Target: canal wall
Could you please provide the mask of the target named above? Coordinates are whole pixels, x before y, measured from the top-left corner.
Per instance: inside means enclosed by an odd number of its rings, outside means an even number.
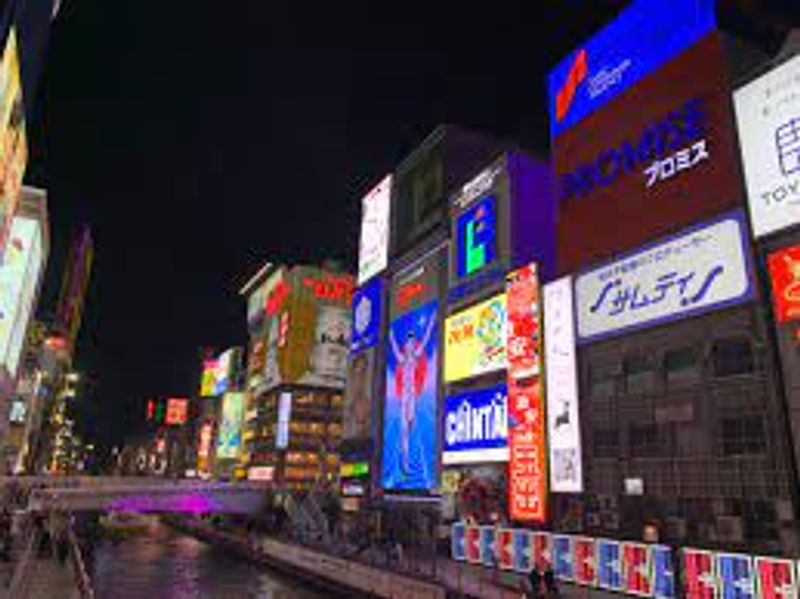
[[[165,523],[208,542],[235,552],[243,557],[264,563],[317,585],[349,597],[355,594],[366,597],[393,599],[446,599],[445,589],[440,585],[372,567],[356,562],[303,547],[267,538],[260,539],[252,545],[242,537],[223,532],[203,523],[172,517],[164,517]]]

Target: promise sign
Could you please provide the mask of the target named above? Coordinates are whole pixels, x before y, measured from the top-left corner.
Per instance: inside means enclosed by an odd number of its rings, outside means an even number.
[[[539,294],[538,276],[535,265],[529,265],[508,274],[506,288],[508,307],[507,353],[509,357],[508,372],[508,402],[509,422],[508,433],[509,455],[508,483],[510,516],[512,520],[538,522],[544,522],[546,517],[547,476],[546,465],[544,401],[540,377]]]

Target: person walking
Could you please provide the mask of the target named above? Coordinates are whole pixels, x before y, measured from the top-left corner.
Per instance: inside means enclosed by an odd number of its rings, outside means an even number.
[[[542,596],[541,591],[542,578],[537,566],[534,566],[529,574],[528,580],[529,584],[529,599],[541,599]]]
[[[557,597],[559,594],[559,590],[557,586],[556,579],[552,568],[547,568],[544,573],[543,580],[544,578],[545,591],[548,597]]]

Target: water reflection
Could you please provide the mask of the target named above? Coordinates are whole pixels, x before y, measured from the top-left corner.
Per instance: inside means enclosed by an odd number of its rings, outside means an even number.
[[[218,549],[173,531],[161,525],[154,525],[148,534],[139,535],[118,543],[104,541],[95,552],[93,562],[93,577],[97,599],[194,599],[199,598],[228,599],[321,599],[330,595],[298,587],[298,583],[256,566],[239,560]]]

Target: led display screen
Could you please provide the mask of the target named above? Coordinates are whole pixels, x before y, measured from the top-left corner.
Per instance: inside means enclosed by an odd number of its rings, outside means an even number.
[[[376,278],[371,281],[356,291],[353,297],[352,333],[350,349],[352,354],[377,345],[380,330],[383,288],[383,279]]]
[[[232,348],[222,353],[218,358],[216,362],[216,367],[214,377],[214,391],[213,395],[218,396],[224,395],[231,386],[231,379],[235,365],[235,360],[234,349]]]
[[[16,30],[12,28],[8,34],[0,65],[0,259],[2,259],[4,248],[11,229],[16,207],[19,201],[19,195],[27,160],[27,140],[25,130],[24,108],[22,94],[17,36]]]
[[[575,287],[579,341],[585,342],[710,311],[753,299],[753,292],[748,244],[743,215],[740,211],[734,211],[707,223],[697,225],[674,236],[652,244],[576,277]]]
[[[553,158],[558,206],[558,267],[561,273],[570,273],[620,252],[632,249],[654,238],[736,206],[741,202],[740,161],[737,154],[724,51],[718,35],[711,34],[611,102],[607,107],[588,116],[577,126],[565,132],[554,141]]]
[[[450,316],[445,321],[444,381],[451,382],[500,370],[506,367],[506,339],[507,335],[506,294],[502,294]]]
[[[630,88],[692,45],[715,27],[714,0],[636,0],[613,21],[564,59],[549,75],[549,104],[551,137],[555,137]]]
[[[358,282],[359,286],[386,268],[388,258],[392,181],[392,176],[388,175],[362,199],[362,209],[361,232],[359,251]]]
[[[242,430],[244,421],[245,403],[246,394],[238,392],[229,392],[223,396],[221,421],[217,437],[216,455],[217,459],[234,459],[238,458],[242,445]]]
[[[442,461],[445,465],[496,462],[508,462],[508,402],[506,385],[502,384],[490,388],[455,394],[445,398],[444,412],[444,437]]]
[[[800,320],[800,245],[785,248],[770,254],[767,259],[773,298],[775,317],[777,321],[782,323],[796,320]]]
[[[289,443],[289,429],[291,420],[292,392],[281,392],[279,397],[278,416],[276,439],[276,449],[284,449],[288,447]]]
[[[184,398],[169,398],[167,401],[165,424],[170,425],[181,425],[186,423],[188,416],[188,399]]]
[[[458,278],[474,275],[496,259],[497,233],[497,226],[496,203],[495,197],[490,195],[479,200],[457,218],[456,233],[456,269]]]
[[[0,267],[0,356],[1,364],[10,376],[15,375],[18,364],[25,332],[31,311],[42,260],[41,230],[38,221],[23,217],[14,217],[3,263]]]
[[[216,360],[211,359],[204,361],[201,379],[200,392],[201,397],[210,397],[215,395],[216,382],[217,364]]]
[[[389,325],[386,376],[386,396],[384,408],[383,436],[382,485],[386,490],[425,491],[436,487],[437,432],[438,426],[436,417],[438,376],[438,301],[433,301],[422,305],[393,320]]]
[[[744,171],[748,194],[748,204],[755,237],[760,237],[800,223],[800,54],[735,91],[734,99]]]
[[[543,287],[544,350],[546,368],[545,372],[548,426],[548,438],[550,474],[550,487],[552,492],[571,493],[583,493],[582,456],[576,352],[576,338],[574,318],[574,300],[571,277],[565,277]]]

